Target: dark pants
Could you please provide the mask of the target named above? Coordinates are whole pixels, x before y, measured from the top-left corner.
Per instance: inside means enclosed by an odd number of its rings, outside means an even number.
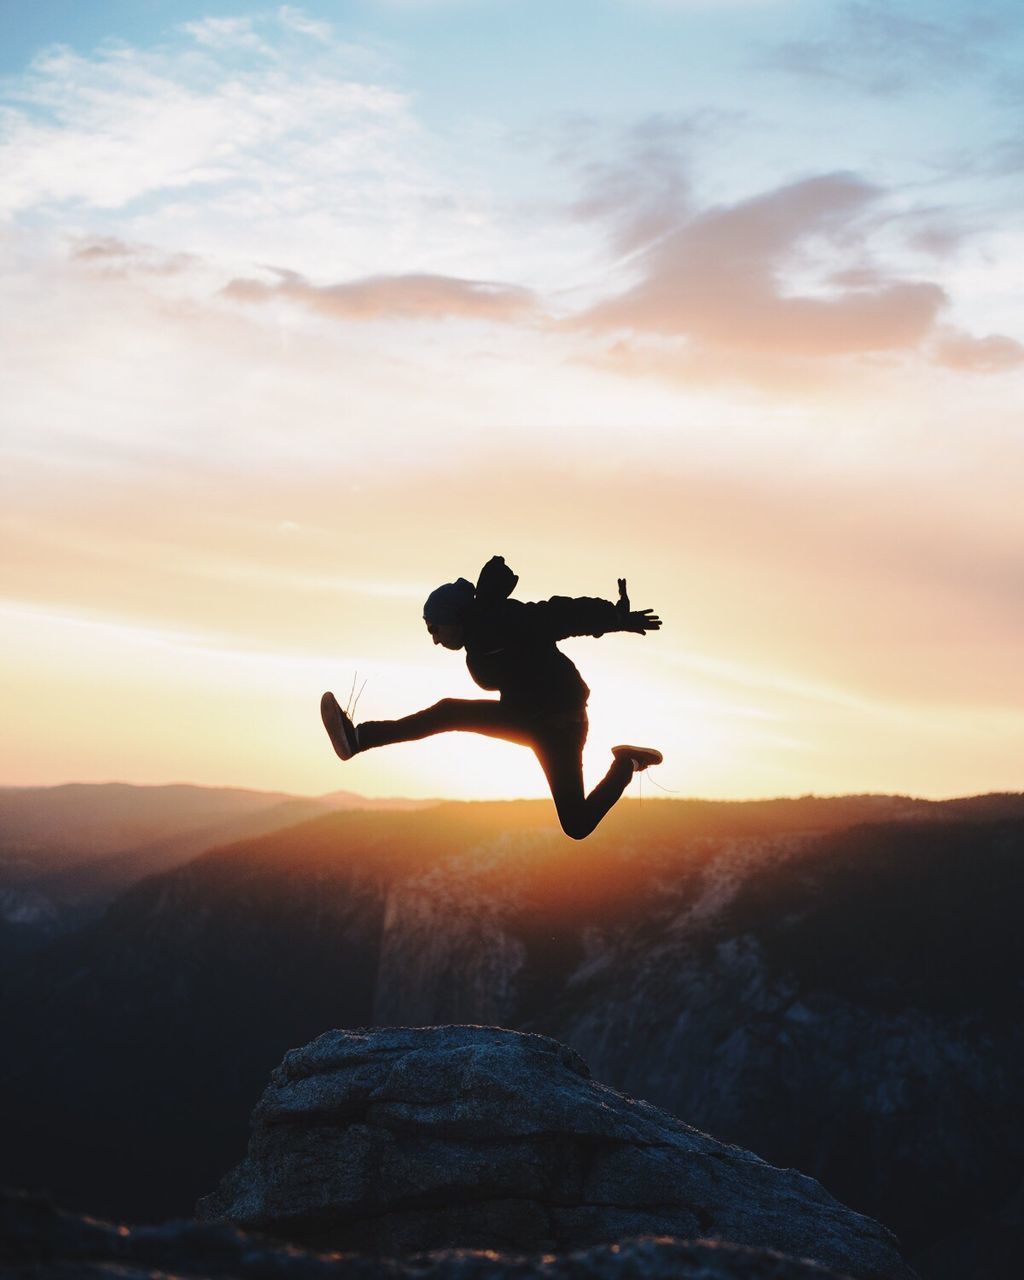
[[[477,733],[528,746],[534,751],[547,779],[563,831],[573,839],[582,839],[591,833],[622,794],[634,774],[630,759],[615,759],[603,780],[588,795],[583,790],[582,753],[589,728],[585,709],[551,716],[531,715],[497,700],[469,700],[448,698],[410,716],[395,721],[366,721],[357,726],[360,751],[400,742],[417,740],[443,732],[464,731]]]

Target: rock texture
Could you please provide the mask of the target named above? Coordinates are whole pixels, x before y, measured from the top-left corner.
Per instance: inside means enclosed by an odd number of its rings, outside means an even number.
[[[786,1257],[773,1251],[749,1249],[715,1242],[639,1239],[559,1256],[528,1257],[477,1251],[445,1251],[404,1259],[314,1253],[268,1241],[227,1226],[180,1221],[153,1227],[116,1226],[58,1211],[43,1198],[0,1191],[0,1263],[5,1280],[154,1280],[168,1276],[202,1280],[386,1280],[626,1280],[845,1280],[839,1275],[812,1262]]]
[[[197,1209],[200,1216],[319,1246],[397,1254],[452,1246],[528,1252],[571,1250],[648,1234],[714,1238],[810,1258],[854,1277],[908,1277],[892,1236],[878,1224],[843,1207],[810,1177],[772,1167],[748,1152],[722,1144],[657,1109],[595,1083],[579,1056],[553,1039],[492,1028],[452,1026],[367,1031],[331,1031],[285,1057],[254,1112],[249,1155]]]

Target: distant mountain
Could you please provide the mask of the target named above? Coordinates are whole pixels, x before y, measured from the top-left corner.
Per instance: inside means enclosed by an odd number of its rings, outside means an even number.
[[[129,889],[94,923],[24,963],[0,988],[0,1182],[48,1186],[70,1206],[118,1216],[150,1218],[185,1212],[243,1149],[247,1114],[281,1054],[332,1026],[483,1023],[546,1031],[581,1052],[601,1080],[669,1109],[721,1137],[815,1176],[844,1201],[879,1218],[920,1250],[954,1233],[961,1242],[1016,1192],[1024,1130],[1017,1083],[1024,1074],[1024,938],[1018,919],[1024,881],[1024,795],[936,803],[876,796],[755,802],[625,801],[586,843],[569,842],[554,828],[549,802],[444,804],[427,811],[340,812],[208,853]]]
[[[231,818],[265,809],[293,798],[285,794],[229,788],[209,788],[186,785],[147,787],[117,783],[0,789],[0,858],[8,865],[21,862],[29,875],[66,869],[78,863],[146,845],[186,830],[206,828]]]
[[[87,861],[169,841],[187,832],[206,833],[219,830],[225,823],[288,804],[318,804],[324,812],[335,809],[425,808],[437,801],[394,798],[369,798],[349,791],[336,791],[320,797],[297,797],[286,793],[189,785],[141,786],[116,782],[101,784],[73,783],[47,787],[0,787],[0,866],[11,881],[18,873],[32,879],[41,872],[58,872]]]
[[[417,799],[398,797],[368,797],[342,790],[328,793],[317,798],[322,802],[333,808],[367,810],[398,810],[413,811],[431,808],[443,802],[440,798]]]
[[[41,890],[49,893],[65,904],[83,905],[109,901],[120,891],[146,876],[171,869],[212,847],[268,833],[332,811],[335,806],[320,800],[290,798],[267,805],[261,803],[246,811],[197,827],[188,827],[155,840],[39,876],[34,883]]]
[[[340,809],[424,808],[435,802],[369,798],[342,790],[317,798],[290,796],[284,793],[178,785],[149,787],[111,783],[32,788],[0,788],[0,957],[21,954],[97,915],[118,893],[148,875],[168,870],[215,846],[267,833]]]

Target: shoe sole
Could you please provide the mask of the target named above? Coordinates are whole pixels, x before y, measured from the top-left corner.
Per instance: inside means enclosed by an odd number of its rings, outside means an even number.
[[[337,756],[344,761],[351,759],[356,752],[354,745],[351,741],[341,708],[333,694],[328,691],[323,694],[321,701],[321,714],[322,722]]]
[[[655,748],[643,748],[625,744],[620,744],[612,748],[612,753],[618,758],[626,757],[631,759],[642,769],[663,763],[663,754]]]

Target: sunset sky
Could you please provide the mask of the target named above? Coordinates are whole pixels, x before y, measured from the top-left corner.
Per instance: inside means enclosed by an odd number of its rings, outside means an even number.
[[[319,724],[319,694],[366,682],[357,718],[398,716],[446,696],[479,696],[459,656],[431,646],[420,617],[427,592],[502,553],[520,576],[518,598],[614,594],[624,574],[634,604],[662,614],[661,634],[572,640],[564,646],[592,688],[588,781],[603,774],[612,742],[650,742],[666,755],[655,780],[678,794],[726,797],[878,790],[940,796],[1024,787],[1024,6],[983,0],[370,0],[281,6],[165,0],[0,0],[0,667],[3,685],[0,785],[114,780],[473,798],[545,794],[541,771],[524,749],[458,734],[337,762]]]

